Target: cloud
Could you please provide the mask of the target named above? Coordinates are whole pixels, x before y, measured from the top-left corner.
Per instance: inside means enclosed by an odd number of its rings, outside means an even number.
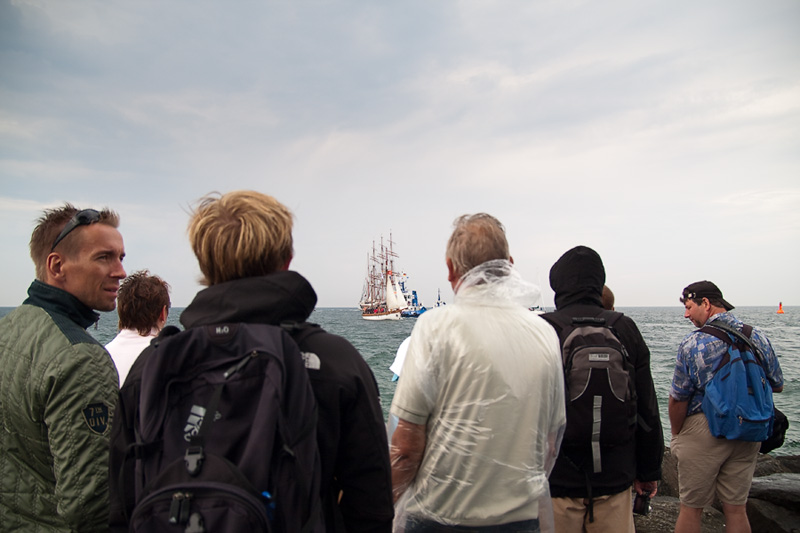
[[[432,302],[439,287],[451,298],[443,267],[444,246],[455,216],[486,210],[505,222],[518,268],[546,287],[549,267],[568,247],[587,243],[602,253],[619,299],[631,305],[674,305],[674,292],[701,273],[744,287],[738,301],[755,304],[800,298],[791,265],[798,260],[797,179],[799,167],[800,45],[795,26],[800,6],[787,0],[758,5],[743,1],[698,3],[621,2],[405,2],[399,5],[320,1],[310,3],[246,2],[233,6],[210,2],[50,2],[0,0],[0,180],[4,204],[4,249],[22,258],[39,208],[66,200],[82,206],[107,205],[120,210],[130,269],[149,268],[172,283],[175,305],[186,305],[197,289],[197,269],[184,232],[192,202],[209,192],[253,188],[275,195],[297,214],[295,267],[315,283],[322,305],[356,305],[370,244],[392,230],[404,267],[424,300]],[[0,283],[0,304],[16,305],[30,280],[26,258]],[[719,251],[743,247],[763,261],[719,259]],[[769,280],[757,291],[752,279]],[[782,256],[780,265],[763,259]]]

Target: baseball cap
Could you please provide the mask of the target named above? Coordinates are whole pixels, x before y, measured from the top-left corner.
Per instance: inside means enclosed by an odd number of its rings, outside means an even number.
[[[681,302],[687,299],[698,299],[707,298],[711,301],[719,301],[727,312],[735,307],[724,299],[721,291],[715,284],[709,281],[699,281],[689,285],[683,289]]]

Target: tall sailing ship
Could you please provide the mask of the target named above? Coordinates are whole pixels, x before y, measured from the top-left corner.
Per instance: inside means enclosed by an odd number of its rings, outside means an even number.
[[[384,245],[382,236],[379,248],[373,243],[372,251],[368,254],[367,263],[367,272],[361,299],[359,305],[362,312],[362,318],[369,320],[400,320],[402,311],[408,307],[406,300],[398,284],[398,276],[395,270],[394,261],[399,257],[393,250],[393,241],[390,233],[388,245]]]

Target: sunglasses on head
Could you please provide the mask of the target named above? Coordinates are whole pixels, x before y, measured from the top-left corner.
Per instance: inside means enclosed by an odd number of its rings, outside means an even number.
[[[86,209],[76,213],[64,227],[54,241],[51,249],[51,253],[59,243],[71,232],[77,227],[94,223],[99,221],[101,216],[99,211],[92,209]]]

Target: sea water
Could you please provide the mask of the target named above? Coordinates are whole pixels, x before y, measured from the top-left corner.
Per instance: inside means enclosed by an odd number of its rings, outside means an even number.
[[[776,455],[800,455],[800,309],[784,308],[785,314],[776,314],[776,308],[760,307],[737,307],[733,314],[746,323],[759,327],[769,338],[779,359],[784,377],[784,392],[774,395],[776,406],[788,416],[790,424],[784,445],[772,453]],[[394,359],[398,346],[410,334],[416,320],[404,318],[399,321],[367,321],[362,319],[357,309],[338,309],[323,308],[314,310],[310,320],[318,323],[331,332],[345,337],[359,350],[372,368],[379,386],[384,416],[387,415],[397,382],[391,380],[393,373],[389,368]],[[669,447],[670,431],[668,415],[668,396],[673,374],[677,349],[682,339],[696,328],[683,316],[684,310],[682,306],[670,307],[639,307],[617,308],[636,322],[651,352],[651,369],[664,431],[665,443]]]
[[[393,374],[389,367],[393,361],[398,347],[413,329],[416,319],[406,318],[396,321],[368,321],[361,318],[359,310],[354,308],[317,308],[308,320],[320,324],[328,331],[345,337],[356,347],[371,367],[378,383],[383,411],[386,417],[397,384],[391,380]],[[784,307],[785,314],[777,314],[774,307],[737,307],[732,314],[744,322],[761,328],[769,338],[780,361],[785,381],[784,392],[774,396],[776,405],[791,420],[785,444],[772,453],[779,455],[800,455],[800,308]],[[683,307],[633,307],[616,309],[629,316],[636,322],[651,352],[651,368],[664,430],[666,444],[669,445],[668,397],[678,345],[685,336],[695,329],[689,321],[683,317]],[[102,313],[96,328],[91,326],[88,331],[103,344],[109,342],[117,333],[117,312]],[[167,323],[179,326],[180,308],[172,308]],[[14,308],[0,308],[1,317]]]

